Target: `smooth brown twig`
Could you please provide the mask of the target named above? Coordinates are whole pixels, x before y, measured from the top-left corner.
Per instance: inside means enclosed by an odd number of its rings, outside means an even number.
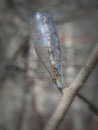
[[[82,87],[83,87],[84,84],[90,74],[94,68],[98,60],[98,43],[97,45],[89,57],[86,63],[81,70],[74,80],[68,87],[61,90],[63,95],[62,96],[61,100],[57,108],[52,116],[44,129],[45,130],[56,130],[63,118],[67,112],[70,106],[76,95],[80,89]]]

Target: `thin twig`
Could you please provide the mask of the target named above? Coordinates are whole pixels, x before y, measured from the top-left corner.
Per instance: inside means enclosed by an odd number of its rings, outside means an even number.
[[[82,87],[90,74],[94,68],[98,60],[98,43],[97,45],[91,54],[86,63],[81,70],[77,76],[74,80],[69,86],[70,87],[65,88],[61,90],[63,95],[59,104],[57,108],[47,124],[44,130],[56,130],[63,118],[67,112],[71,104],[80,88]]]
[[[98,115],[98,108],[91,102],[89,100],[79,93],[77,93],[77,96],[81,99],[87,104],[89,109],[95,114]]]

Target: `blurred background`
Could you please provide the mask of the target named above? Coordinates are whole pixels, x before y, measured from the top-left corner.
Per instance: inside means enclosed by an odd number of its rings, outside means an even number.
[[[32,15],[33,11],[44,9],[50,10],[54,18],[55,22],[59,35],[60,40],[61,42],[62,60],[64,76],[66,85],[70,84],[75,77],[78,73],[85,62],[98,41],[98,0],[35,0],[0,0],[0,130],[42,130],[54,111],[60,100],[61,96],[60,92],[58,90],[54,85],[48,73],[44,68],[37,56],[35,52],[32,44],[30,44],[29,35],[28,19]],[[77,97],[76,97],[69,110],[66,116],[60,125],[58,130],[98,130],[98,119],[97,114],[93,113],[83,101]],[[98,108],[98,63],[93,72],[86,82],[85,87],[81,89],[80,93],[89,100]]]

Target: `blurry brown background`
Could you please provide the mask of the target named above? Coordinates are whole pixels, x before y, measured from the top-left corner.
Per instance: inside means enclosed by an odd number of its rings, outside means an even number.
[[[89,55],[98,41],[98,1],[96,0],[41,0],[0,0],[0,130],[39,130],[43,129],[43,128],[55,109],[61,98],[61,94],[53,84],[47,71],[46,71],[36,55],[33,46],[34,45],[30,46],[29,41],[29,33],[28,20],[32,13],[37,10],[44,9],[50,10],[53,15],[58,31],[61,42],[62,57],[63,69],[65,80],[67,86],[75,77],[87,59]],[[86,104],[83,101],[76,97],[71,107],[63,121],[58,129],[59,130],[98,130],[98,117],[88,109]],[[81,93],[98,107],[98,64],[95,69],[87,81],[84,88],[81,89]]]

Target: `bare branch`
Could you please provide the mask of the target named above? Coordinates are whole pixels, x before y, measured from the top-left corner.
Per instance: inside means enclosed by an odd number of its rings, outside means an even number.
[[[61,90],[62,94],[63,94],[60,102],[56,110],[49,121],[44,130],[56,130],[58,126],[67,112],[71,104],[80,88],[82,87],[90,74],[94,68],[98,60],[98,43],[97,45],[91,54],[86,63],[81,70],[77,76],[74,80],[69,86],[70,87],[65,88]]]
[[[95,114],[98,115],[98,108],[91,102],[79,93],[77,93],[77,96],[81,99],[87,104],[89,109]]]

